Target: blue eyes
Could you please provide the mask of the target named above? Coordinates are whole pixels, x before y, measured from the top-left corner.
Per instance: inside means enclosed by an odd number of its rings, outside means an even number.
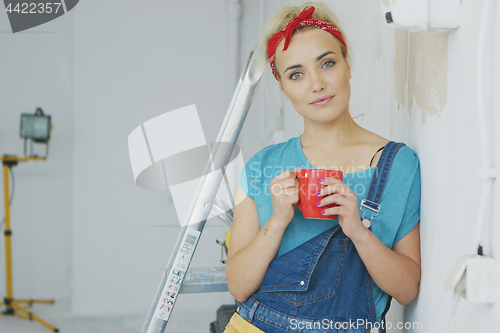
[[[293,72],[289,77],[289,79],[293,80],[297,80],[301,78],[304,74],[300,72],[296,71],[298,72]],[[327,60],[322,64],[321,68],[329,68],[335,65],[335,62],[331,60]]]
[[[326,67],[331,67],[336,63],[334,62],[329,60],[325,62],[322,66],[323,68]]]

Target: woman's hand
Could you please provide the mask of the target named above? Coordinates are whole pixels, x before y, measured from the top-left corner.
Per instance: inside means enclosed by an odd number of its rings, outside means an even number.
[[[297,179],[294,174],[290,170],[286,170],[271,180],[270,187],[270,191],[273,208],[273,215],[276,221],[278,221],[282,226],[287,226],[294,217],[294,206],[299,202],[299,184]],[[294,172],[300,172],[301,167],[297,167]]]
[[[323,215],[338,215],[338,220],[344,234],[349,238],[354,239],[366,231],[366,227],[362,224],[359,213],[358,206],[358,201],[354,192],[341,180],[331,177],[326,177],[323,182],[319,182],[324,186],[320,191],[318,196],[321,200],[318,207],[322,207],[333,204],[337,204],[337,207],[325,208]]]

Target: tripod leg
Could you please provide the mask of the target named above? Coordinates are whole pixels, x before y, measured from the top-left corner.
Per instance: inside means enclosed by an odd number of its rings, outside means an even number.
[[[54,304],[55,302],[54,300],[46,299],[36,299],[38,300],[32,299],[16,299],[14,300],[18,303],[27,303],[27,306],[30,307],[34,304],[36,303],[41,304]]]
[[[10,219],[9,177],[8,173],[10,166],[4,162],[3,167],[4,191],[4,211],[5,219],[4,231],[5,241],[5,259],[6,289],[6,305],[9,311],[12,308],[7,300],[13,299],[12,276],[11,245],[11,240]]]
[[[13,316],[23,319],[27,320],[31,320],[30,317],[24,314],[18,312],[14,312]]]
[[[6,267],[5,271],[6,277],[6,297],[0,302],[0,306],[5,306],[5,311],[0,312],[0,315],[10,315],[27,320],[35,320],[44,326],[50,329],[54,332],[59,332],[59,330],[31,312],[25,307],[19,304],[25,302],[27,307],[31,307],[33,303],[38,303],[53,304],[54,300],[37,300],[29,299],[17,300],[13,299],[12,274],[12,268],[11,237],[12,233],[10,227],[10,209],[9,186],[9,168],[17,164],[18,160],[17,157],[9,156],[5,156],[1,158],[3,166],[4,194],[4,202],[5,208],[4,212],[5,216],[5,225],[4,229],[5,243],[5,263]]]
[[[54,332],[59,332],[59,330],[41,318],[20,305],[15,301],[13,301],[12,304],[15,309],[27,315],[28,319],[30,320],[34,320],[38,322],[42,325],[51,330]]]

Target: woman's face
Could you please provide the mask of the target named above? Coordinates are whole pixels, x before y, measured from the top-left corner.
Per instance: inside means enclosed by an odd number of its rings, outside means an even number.
[[[350,66],[342,55],[340,43],[333,35],[318,28],[310,28],[294,34],[286,51],[282,51],[284,40],[278,45],[275,57],[275,70],[279,72],[281,89],[285,97],[290,100],[297,112],[307,119],[316,122],[326,123],[334,120],[340,115],[347,110],[350,97],[350,85],[351,71]]]

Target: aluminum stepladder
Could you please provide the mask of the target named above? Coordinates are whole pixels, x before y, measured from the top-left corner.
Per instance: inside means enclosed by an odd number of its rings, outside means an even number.
[[[224,177],[224,168],[229,162],[262,74],[265,66],[257,50],[257,56],[252,52],[240,77],[239,81],[215,143],[210,154],[211,158],[208,162],[204,173],[205,177],[201,179],[188,211],[184,225],[181,229],[144,325],[140,333],[164,333],[169,317],[179,293],[194,293],[228,291],[223,267],[189,269],[189,265],[196,248],[199,239],[210,213],[214,213],[231,228],[232,222],[232,211],[229,206],[219,199],[216,195]],[[200,278],[200,274],[208,274],[213,277],[208,283],[206,278]],[[221,172],[210,172],[214,170],[221,170]]]

